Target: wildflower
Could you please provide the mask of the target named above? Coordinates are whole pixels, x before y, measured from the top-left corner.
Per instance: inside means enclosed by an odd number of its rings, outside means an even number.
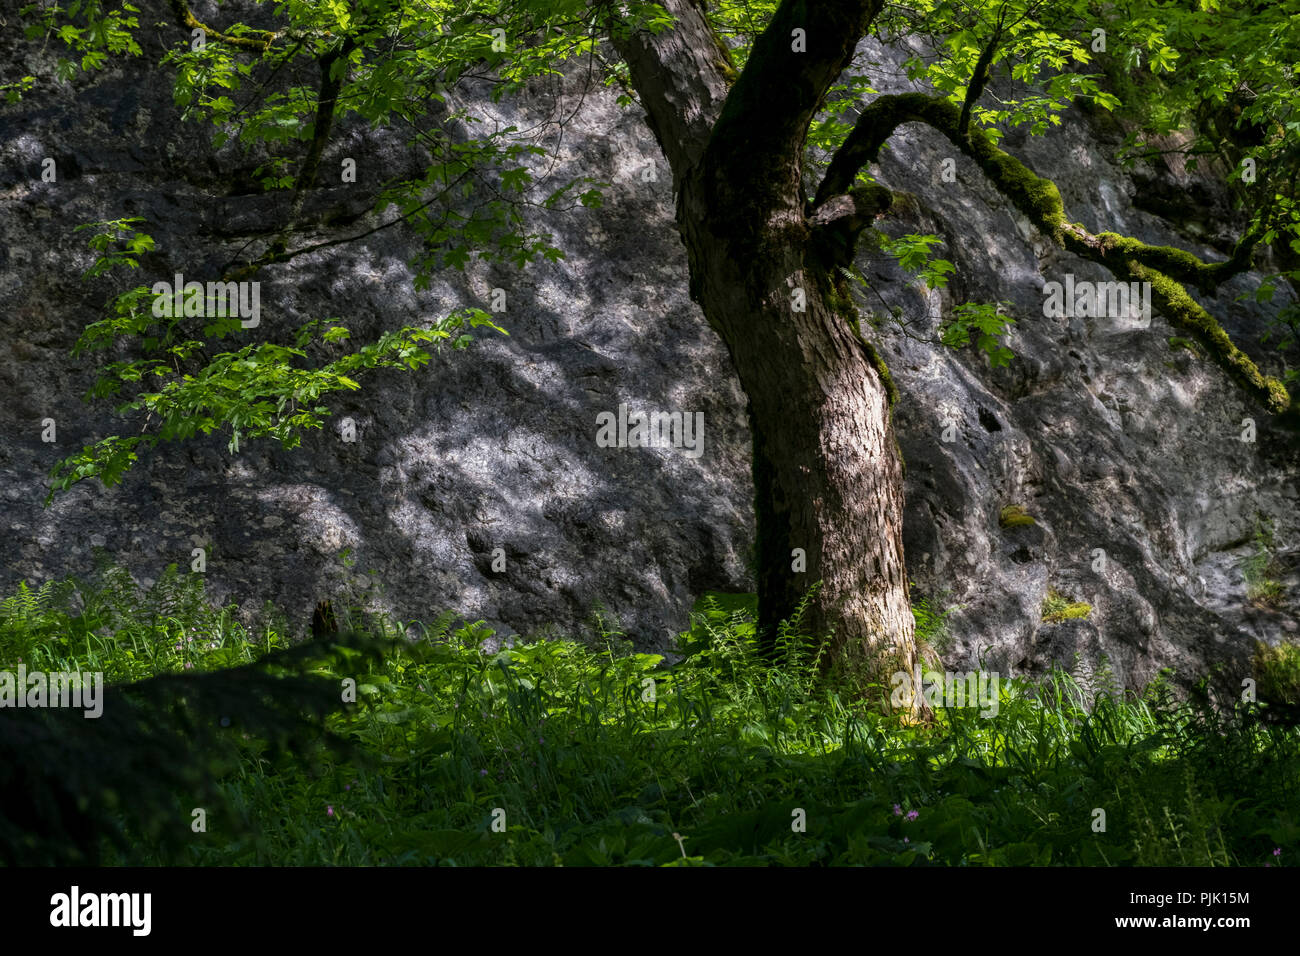
[[[187,661],[184,665],[184,669],[192,669],[194,666],[193,662]]]
[[[919,812],[915,810],[910,810],[906,816],[906,820],[913,821],[919,817]]]
[[[1280,856],[1282,851],[1280,847],[1274,848],[1273,852],[1273,856],[1278,857]]]
[[[899,804],[893,804],[893,811],[894,815],[898,816],[902,815],[902,811]]]
[[[488,774],[488,770],[485,768],[480,770],[480,776],[485,776]]]
[[[328,805],[326,809],[327,816],[332,817],[334,816],[334,809],[332,805]]]
[[[910,838],[905,836],[903,839],[904,844],[905,843],[910,843]]]

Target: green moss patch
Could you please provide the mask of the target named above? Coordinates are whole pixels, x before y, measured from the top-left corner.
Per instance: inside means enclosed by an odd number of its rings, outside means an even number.
[[[1062,621],[1073,619],[1085,619],[1089,617],[1092,609],[1091,605],[1083,602],[1077,602],[1053,589],[1049,589],[1048,595],[1043,602],[1042,611],[1042,621],[1048,623],[1058,623]]]
[[[1200,347],[1192,340],[1188,338],[1176,336],[1172,336],[1167,339],[1169,346],[1173,349],[1184,349],[1190,352],[1198,358],[1204,357],[1204,353]]]
[[[999,525],[1004,528],[1028,526],[1036,524],[1036,520],[1026,512],[1023,507],[1016,505],[1009,505],[1001,509],[999,517]]]

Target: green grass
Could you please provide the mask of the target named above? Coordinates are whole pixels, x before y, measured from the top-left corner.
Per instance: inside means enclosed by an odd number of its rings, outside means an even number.
[[[1300,647],[1292,643],[1283,643],[1272,647],[1261,642],[1256,644],[1255,654],[1252,659],[1252,671],[1256,680],[1259,697],[1263,700],[1295,704],[1300,703]]]
[[[488,654],[482,625],[453,626],[449,616],[410,630],[352,611],[343,619],[394,639],[381,663],[353,672],[339,664],[331,675],[356,680],[358,706],[329,718],[329,728],[358,744],[361,758],[290,754],[272,760],[257,739],[235,739],[241,758],[220,780],[227,807],[210,815],[207,833],[187,832],[180,862],[196,864],[365,865],[1286,865],[1300,849],[1300,731],[1261,721],[1249,709],[1226,715],[1175,702],[1163,681],[1139,697],[1101,696],[1088,701],[1068,674],[1057,670],[1038,685],[1002,680],[998,714],[981,719],[975,709],[940,710],[934,726],[906,726],[820,680],[806,643],[785,634],[779,667],[764,666],[753,651],[752,599],[723,596],[701,600],[680,646],[685,659],[670,668],[657,656],[551,638]],[[240,624],[234,608],[210,609],[197,577],[171,572],[144,594],[119,573],[97,589],[69,583],[18,592],[0,605],[0,668],[103,670],[108,681],[133,681],[156,673],[226,668],[290,643],[282,618],[252,631]],[[109,861],[145,865],[172,861],[143,837]]]
[[[1257,513],[1252,540],[1254,550],[1241,563],[1248,600],[1256,605],[1269,608],[1278,608],[1286,603],[1286,588],[1277,578],[1282,569],[1277,557],[1273,521]]]
[[[938,663],[937,658],[951,649],[953,641],[948,622],[949,618],[958,608],[942,608],[934,599],[919,594],[915,584],[912,584],[912,608],[916,626],[915,635],[918,645],[926,657],[933,658],[932,663]]]

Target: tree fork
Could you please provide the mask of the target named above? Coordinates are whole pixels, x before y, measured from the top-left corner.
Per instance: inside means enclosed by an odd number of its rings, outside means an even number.
[[[826,641],[823,663],[867,664],[876,680],[895,669],[915,673],[917,650],[902,547],[902,465],[891,429],[889,374],[854,326],[851,303],[837,292],[835,263],[848,264],[860,231],[889,204],[889,191],[868,185],[812,216],[801,189],[808,126],[881,6],[880,1],[811,4],[783,1],[733,84],[714,51],[717,38],[692,0],[664,0],[678,22],[660,35],[628,30],[616,39],[655,134],[673,169],[679,228],[689,255],[692,296],[726,345],[749,403],[753,448],[760,636],[770,654],[781,622],[790,618],[813,587],[800,628]],[[806,51],[792,52],[791,37],[799,29],[807,39]],[[926,715],[925,702],[916,698],[908,709],[913,716]]]

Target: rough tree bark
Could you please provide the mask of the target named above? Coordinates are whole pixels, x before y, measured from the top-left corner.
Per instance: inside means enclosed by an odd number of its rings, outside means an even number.
[[[902,463],[890,420],[892,386],[882,364],[857,330],[856,317],[836,269],[850,258],[857,232],[888,204],[884,189],[851,190],[814,212],[801,187],[805,141],[810,122],[882,4],[878,1],[781,5],[738,77],[701,11],[688,0],[666,0],[662,6],[677,19],[673,28],[655,35],[645,31],[613,36],[672,171],[677,195],[676,219],[688,252],[691,295],[726,344],[747,397],[753,440],[760,636],[771,650],[779,622],[790,617],[817,581],[801,622],[802,629],[830,641],[823,662],[852,660],[869,665],[876,674],[917,669],[917,654],[902,544]],[[793,49],[794,30],[804,30],[806,52]],[[797,548],[806,556],[806,571],[795,571]]]

